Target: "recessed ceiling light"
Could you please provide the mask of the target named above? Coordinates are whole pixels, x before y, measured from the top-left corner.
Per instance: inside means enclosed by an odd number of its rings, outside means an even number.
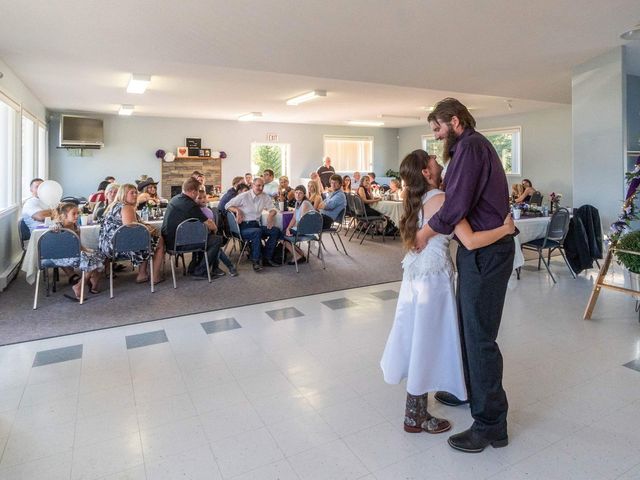
[[[374,126],[372,127],[384,126],[384,122],[380,121],[361,121],[353,120],[346,122],[350,125],[357,126]]]
[[[149,75],[132,74],[127,87],[127,92],[130,93],[140,94],[144,93],[146,89],[150,82],[151,78]]]
[[[121,105],[121,106],[118,112],[119,115],[124,115],[131,116],[134,111],[134,105]]]
[[[639,23],[631,29],[627,31],[626,31],[620,35],[620,38],[624,40],[640,40],[640,23]]]
[[[315,90],[300,95],[287,100],[285,104],[292,106],[296,106],[304,102],[320,97],[326,97],[326,90]]]
[[[260,112],[251,112],[246,114],[245,114],[238,117],[238,121],[250,121],[258,119],[262,117],[262,113]]]

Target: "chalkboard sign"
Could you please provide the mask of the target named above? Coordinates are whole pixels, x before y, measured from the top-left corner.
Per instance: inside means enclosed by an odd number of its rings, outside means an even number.
[[[186,138],[186,146],[189,148],[200,149],[201,147],[201,139],[199,138]]]

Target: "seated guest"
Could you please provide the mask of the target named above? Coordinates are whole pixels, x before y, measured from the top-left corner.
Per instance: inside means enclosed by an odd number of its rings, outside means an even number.
[[[521,184],[523,189],[522,193],[514,199],[515,203],[529,203],[531,199],[531,195],[537,191],[533,188],[532,183],[529,179],[523,179]]]
[[[380,185],[374,180],[376,179],[376,175],[374,172],[370,172],[366,175],[368,175],[370,179],[370,185]]]
[[[346,209],[347,205],[346,196],[342,189],[342,177],[339,175],[332,175],[330,179],[330,188],[326,198],[319,206],[323,219],[323,229],[330,228],[334,222],[338,219],[339,214]]]
[[[205,184],[206,179],[204,174],[196,170],[191,175],[191,177],[197,180],[200,184],[204,186]]]
[[[401,201],[403,198],[403,192],[401,188],[401,184],[399,180],[394,177],[390,182],[390,187],[388,192],[387,192],[389,196],[389,200],[397,201]]]
[[[38,198],[38,187],[45,181],[39,178],[34,178],[30,183],[30,189],[32,196],[24,202],[22,209],[22,219],[32,232],[35,228],[44,224],[45,218],[52,217],[52,209]]]
[[[361,180],[360,186],[357,191],[357,195],[362,199],[367,215],[374,216],[381,216],[382,214],[373,208],[372,209],[371,205],[375,204],[381,200],[378,198],[373,198],[371,191],[371,180],[369,176],[365,175]]]
[[[162,281],[161,275],[163,271],[164,249],[164,241],[157,229],[143,222],[136,212],[138,192],[136,186],[132,184],[123,184],[119,189],[114,202],[109,205],[104,213],[104,219],[98,237],[99,250],[107,257],[113,256],[112,239],[117,229],[123,225],[128,225],[138,223],[144,225],[149,231],[151,235],[151,249],[153,253],[154,282],[158,283]],[[148,269],[148,253],[128,252],[126,256],[130,259],[134,266],[140,266],[136,280],[137,283],[144,283],[149,280]]]
[[[149,177],[141,182],[137,186],[139,193],[137,200],[138,209],[142,209],[146,205],[150,207],[157,207],[164,203],[165,205],[168,201],[158,196],[157,187],[158,182],[154,182],[153,178]]]
[[[219,201],[218,205],[218,209],[220,212],[224,212],[227,203],[230,199],[235,197],[238,193],[237,189],[237,185],[244,181],[242,176],[237,176],[232,179],[232,185],[224,194]]]
[[[302,185],[298,185],[294,191],[295,199],[294,214],[285,232],[286,237],[290,237],[295,236],[296,225],[297,225],[302,217],[308,212],[314,209],[312,204],[306,197],[306,188]],[[285,242],[284,245],[291,254],[296,257],[297,263],[302,263],[307,260],[299,247],[293,248],[293,245],[289,242]],[[290,265],[294,265],[296,261],[291,261],[287,263]]]
[[[119,185],[115,183],[110,183],[106,188],[104,194],[105,200],[97,203],[94,208],[93,213],[93,222],[98,223],[102,222],[104,217],[104,213],[109,204],[113,203],[117,194],[119,187]]]
[[[251,187],[253,181],[253,177],[251,173],[245,173],[244,178],[244,182],[247,186]]]
[[[352,184],[353,184],[352,188],[357,190],[359,188],[361,180],[361,174],[359,171],[355,171],[353,174]]]
[[[252,261],[254,271],[259,271],[263,268],[260,262],[261,257],[264,264],[272,266],[278,266],[272,259],[275,247],[282,234],[281,230],[274,225],[277,211],[273,207],[273,201],[271,197],[263,192],[264,182],[262,178],[258,177],[253,181],[252,189],[233,198],[227,204],[227,210],[235,214],[240,230],[243,239],[251,242],[251,252],[250,257]],[[260,224],[263,210],[269,210],[269,213],[266,226]],[[261,238],[267,238],[264,249],[261,248]]]
[[[192,177],[184,181],[182,187],[182,193],[173,197],[168,204],[163,220],[161,232],[168,249],[174,250],[175,234],[179,224],[185,220],[194,218],[204,223],[209,231],[206,254],[213,276],[221,276],[225,274],[218,267],[218,262],[220,246],[222,242],[222,237],[214,234],[218,231],[215,222],[204,214],[196,200],[202,187],[199,181]],[[198,264],[190,269],[194,278],[207,279],[207,272],[205,259],[203,255]],[[206,205],[206,193],[204,199]]]
[[[171,199],[167,208],[167,215],[171,211],[171,217],[167,222],[166,215],[162,223],[162,234],[167,245],[174,245],[176,231],[181,222],[190,218],[194,218],[202,221],[202,219],[195,216],[190,194],[185,189],[198,187],[195,203],[206,218],[203,222],[209,230],[209,235],[207,239],[207,258],[214,277],[221,277],[226,274],[218,267],[218,258],[228,267],[230,276],[235,277],[238,273],[222,248],[222,237],[214,234],[219,230],[213,212],[207,205],[207,194],[202,186],[195,178],[191,178],[182,184],[182,195],[178,195]],[[207,278],[207,265],[201,252],[193,252],[188,270],[189,274],[195,278],[202,279]]]
[[[310,180],[316,183],[316,191],[320,194],[324,193],[324,187],[321,181],[319,174],[316,172],[310,172]]]
[[[274,174],[273,170],[269,169],[265,169],[262,176],[264,184],[263,192],[267,195],[273,198],[278,195],[279,184],[274,179]]]
[[[99,202],[103,202],[105,199],[104,193],[106,188],[111,182],[107,181],[108,180],[104,180],[100,182],[97,188],[97,192],[94,193],[89,197],[88,202],[93,205]]]
[[[343,178],[342,183],[342,189],[345,194],[350,194],[352,191],[352,187],[351,178],[347,175],[346,174]]]
[[[111,176],[106,176],[104,180],[108,182],[109,183],[115,183],[115,177]]]
[[[60,259],[56,260],[57,266],[65,268],[65,271],[71,276],[73,273],[73,267],[77,267],[82,271],[86,271],[85,280],[86,284],[88,284],[90,293],[97,294],[99,291],[100,272],[104,270],[104,264],[105,258],[100,252],[81,247],[81,257],[79,266],[75,264],[75,259]],[[60,203],[54,212],[54,220],[51,229],[56,230],[62,228],[69,229],[81,237],[81,230],[78,226],[79,209],[74,203]],[[72,287],[74,293],[73,297],[66,295],[65,296],[75,301],[80,301],[81,285],[78,281]],[[65,264],[65,260],[69,261]]]
[[[294,208],[296,202],[293,189],[289,185],[289,180],[287,176],[281,176],[279,179],[279,201],[282,201],[286,203],[289,208]]]
[[[310,179],[307,186],[308,192],[308,198],[313,206],[317,211],[322,200],[321,190],[319,190],[318,183]]]

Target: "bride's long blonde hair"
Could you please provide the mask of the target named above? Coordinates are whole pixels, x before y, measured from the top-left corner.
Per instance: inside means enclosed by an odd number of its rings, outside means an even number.
[[[400,221],[399,229],[402,237],[404,249],[410,250],[414,247],[418,226],[419,213],[422,209],[422,197],[429,190],[429,186],[424,177],[422,171],[427,168],[429,160],[429,155],[423,150],[414,150],[403,159],[400,165],[399,173],[401,178],[405,184],[405,190],[403,202],[404,211]]]

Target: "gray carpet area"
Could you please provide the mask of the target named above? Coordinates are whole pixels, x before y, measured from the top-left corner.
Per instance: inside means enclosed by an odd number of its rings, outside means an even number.
[[[82,306],[64,297],[64,293],[72,293],[70,287],[66,286],[66,277],[62,274],[62,287],[48,298],[41,292],[37,311],[32,310],[34,286],[28,285],[22,272],[0,296],[0,344],[3,345],[190,314],[334,291],[400,280],[402,275],[401,264],[403,253],[400,239],[387,238],[384,244],[378,236],[372,241],[368,238],[361,247],[357,241],[345,242],[349,256],[337,252],[329,238],[324,239],[328,249],[325,255],[327,269],[323,271],[321,262],[314,256],[310,263],[300,264],[300,273],[296,274],[294,266],[266,267],[259,273],[253,272],[250,262],[244,259],[240,262],[239,275],[234,278],[227,276],[216,279],[210,285],[205,281],[196,281],[178,274],[178,287],[175,291],[172,286],[170,267],[166,264],[166,281],[157,285],[155,293],[150,292],[148,284],[142,285],[134,283],[134,275],[131,271],[120,273],[115,281],[115,299],[109,299],[108,279],[103,279],[99,295],[86,294],[88,301]],[[230,256],[235,262],[237,251]]]

